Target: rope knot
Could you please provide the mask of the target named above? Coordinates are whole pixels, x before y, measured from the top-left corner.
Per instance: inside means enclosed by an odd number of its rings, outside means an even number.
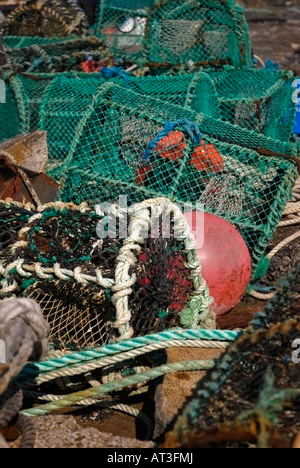
[[[104,67],[100,70],[99,75],[102,77],[109,79],[113,78],[118,77],[122,78],[124,80],[125,84],[128,84],[129,83],[129,79],[127,74],[124,68],[122,67],[110,67],[112,68],[106,67]]]
[[[161,140],[169,135],[173,131],[177,128],[181,128],[187,135],[191,140],[195,146],[195,147],[201,144],[201,140],[202,136],[199,126],[194,122],[190,121],[186,118],[181,118],[173,122],[168,121],[165,125],[163,130],[159,133],[155,139],[150,142],[146,150],[143,158],[140,164],[140,168],[141,167],[147,166],[152,152]]]

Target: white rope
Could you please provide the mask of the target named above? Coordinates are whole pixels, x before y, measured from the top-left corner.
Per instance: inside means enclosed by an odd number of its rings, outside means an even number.
[[[15,280],[12,284],[9,283],[9,279],[12,273],[15,271],[22,277],[27,278],[36,278],[50,281],[56,278],[66,281],[73,280],[83,284],[89,284],[87,283],[97,284],[105,289],[111,288],[114,284],[114,279],[103,278],[101,270],[97,269],[94,272],[95,276],[84,274],[80,266],[73,271],[61,268],[60,264],[56,264],[51,268],[43,267],[41,263],[36,263],[33,265],[29,265],[25,264],[25,260],[20,259],[20,258],[5,267],[0,260],[0,274],[3,278],[0,283],[1,284],[0,295],[4,295],[16,291],[19,287]]]
[[[277,227],[283,227],[300,225],[300,177],[296,183],[292,191],[292,195],[293,197],[292,201],[288,203],[283,214],[282,220]],[[270,260],[277,255],[279,251],[300,237],[300,227],[295,233],[287,237],[280,242],[266,257]],[[249,295],[257,299],[265,301],[269,300],[273,298],[276,292],[269,293],[267,294],[254,291],[250,291]]]
[[[189,304],[186,309],[191,309],[194,313],[194,322],[192,326],[196,328],[200,326],[208,328],[213,328],[215,324],[214,317],[209,314],[209,307],[213,301],[209,294],[208,288],[201,275],[201,266],[195,251],[196,247],[195,239],[192,234],[188,223],[179,207],[168,199],[164,198],[156,198],[134,205],[131,220],[129,226],[129,236],[125,241],[116,262],[115,285],[112,289],[114,293],[113,299],[116,309],[116,320],[113,326],[120,332],[120,339],[130,339],[133,335],[133,330],[130,324],[132,314],[129,308],[128,298],[132,291],[131,287],[135,283],[136,279],[135,275],[130,275],[130,271],[137,261],[141,250],[141,246],[144,242],[145,235],[148,236],[149,228],[155,224],[155,220],[159,220],[161,216],[169,217],[173,219],[176,238],[184,243],[188,258],[187,267],[190,271],[190,276],[194,285],[194,292]],[[202,316],[203,320],[201,325]]]
[[[276,292],[268,293],[260,293],[256,291],[252,290],[253,291],[248,292],[248,295],[255,298],[256,299],[264,301],[268,301],[272,299],[274,297],[275,293]]]
[[[122,362],[135,359],[138,357],[154,351],[175,347],[207,349],[219,349],[224,351],[229,347],[229,342],[198,340],[172,340],[170,341],[153,343],[144,347],[132,350],[104,358],[97,359],[89,362],[66,366],[65,368],[57,369],[38,376],[32,382],[29,380],[22,382],[22,386],[25,388],[38,385],[54,380],[58,378],[75,376],[83,374],[88,374],[101,368],[114,366]]]
[[[47,340],[50,330],[50,328],[43,315],[40,307],[34,300],[18,298],[13,300],[3,301],[0,305],[0,339],[4,340],[6,351],[6,358],[7,368],[3,370],[0,376],[0,394],[4,393],[8,387],[10,381],[18,376],[29,359],[40,360],[45,358],[48,352],[48,344]]]
[[[282,221],[280,222],[279,227],[290,226],[300,224],[300,178],[299,178],[296,183],[293,189],[292,194],[293,198],[291,202],[288,203],[284,212]]]
[[[123,404],[115,404],[111,401],[103,401],[95,399],[86,399],[76,404],[76,406],[81,406],[85,407],[92,406],[97,406],[103,408],[108,408],[115,411],[121,412],[128,415],[140,420],[143,421],[147,428],[146,440],[151,440],[153,433],[154,427],[153,423],[149,417],[139,410],[131,406]],[[24,390],[23,392],[25,397],[50,402],[58,401],[61,397],[61,395],[47,394],[43,394],[39,392]]]
[[[32,329],[35,333],[38,340],[45,340],[48,336],[50,329],[49,325],[45,321],[40,306],[34,301],[30,299],[20,299],[22,298],[3,302],[0,306],[0,336],[6,328],[11,321],[15,321],[17,317],[21,317]]]
[[[265,68],[265,63],[261,57],[257,55],[254,55],[254,57],[263,68]]]

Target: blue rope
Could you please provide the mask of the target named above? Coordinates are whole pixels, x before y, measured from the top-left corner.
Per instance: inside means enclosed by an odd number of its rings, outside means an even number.
[[[129,83],[129,79],[127,74],[123,67],[114,67],[110,68],[106,67],[104,67],[100,70],[99,75],[99,76],[109,79],[113,78],[118,77],[122,78],[124,80],[125,84],[128,84]]]
[[[261,292],[263,293],[265,292],[276,291],[276,287],[272,286],[263,286],[259,284],[253,284],[252,286],[251,284],[251,289],[257,292]]]
[[[149,159],[153,150],[159,142],[177,127],[181,127],[187,134],[191,139],[197,147],[201,142],[202,135],[198,125],[192,122],[185,118],[181,118],[173,122],[167,122],[164,128],[157,136],[154,140],[150,142],[146,150],[143,158],[141,162],[141,166],[147,165]]]
[[[28,70],[28,73],[31,73],[32,72],[41,65],[44,61],[43,57],[38,58],[40,59],[35,60],[31,66]]]

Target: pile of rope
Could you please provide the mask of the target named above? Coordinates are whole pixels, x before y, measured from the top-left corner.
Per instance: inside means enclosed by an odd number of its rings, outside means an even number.
[[[20,448],[33,448],[35,440],[35,433],[34,426],[31,420],[23,415],[19,415],[23,402],[23,392],[16,380],[16,378],[22,370],[28,361],[36,361],[44,358],[48,350],[46,338],[49,332],[49,327],[44,319],[40,308],[34,301],[27,299],[17,299],[3,302],[0,306],[0,338],[2,345],[4,342],[5,356],[5,363],[0,364],[0,448],[9,448],[8,444],[5,439],[5,435],[9,432],[10,427],[16,425],[21,434]]]
[[[300,178],[299,178],[296,183],[294,187],[292,192],[293,198],[291,202],[287,204],[287,206],[284,212],[283,218],[279,225],[279,227],[284,227],[288,226],[299,225],[300,223]],[[298,232],[297,230],[298,238],[300,235],[300,227]]]
[[[278,226],[278,228],[288,228],[286,227],[296,228],[295,232],[291,234],[286,237],[277,245],[271,250],[264,260],[265,264],[265,270],[269,266],[272,259],[274,257],[283,249],[293,242],[300,238],[300,179],[299,177],[292,191],[292,199],[287,205],[283,214],[283,217],[281,221]],[[257,299],[266,301],[273,298],[275,294],[274,292],[268,293],[264,293],[253,290],[252,289],[249,293],[251,296]]]
[[[24,410],[21,414],[32,417],[42,416],[58,410],[67,410],[71,408],[90,407],[107,408],[123,413],[139,419],[147,426],[147,440],[152,439],[153,429],[153,422],[149,417],[130,405],[132,398],[148,392],[150,383],[163,376],[177,372],[198,371],[207,371],[215,365],[213,360],[194,360],[163,364],[164,356],[160,352],[169,348],[190,348],[226,350],[229,345],[239,336],[240,332],[215,330],[183,330],[179,329],[136,338],[90,350],[50,354],[46,361],[32,365],[28,364],[19,376],[18,381],[22,388],[26,397],[32,401],[41,403],[40,405]],[[65,387],[58,388],[53,385],[58,382],[65,383]],[[55,388],[55,392],[49,395],[49,388]],[[78,392],[78,380],[82,385]],[[148,365],[137,366],[141,362]]]

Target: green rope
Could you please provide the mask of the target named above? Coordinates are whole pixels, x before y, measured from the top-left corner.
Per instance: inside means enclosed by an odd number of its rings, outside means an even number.
[[[120,381],[116,381],[88,389],[84,391],[77,392],[63,397],[56,401],[27,410],[23,410],[22,414],[29,416],[40,416],[48,414],[54,411],[72,406],[84,400],[91,398],[97,398],[106,394],[122,390],[129,387],[158,378],[171,373],[182,371],[193,371],[208,370],[212,369],[214,365],[214,361],[184,361],[179,363],[164,365],[150,370],[146,372],[125,378]]]
[[[167,342],[153,343],[150,345],[126,352],[117,354],[103,358],[88,361],[88,362],[71,365],[54,371],[35,375],[36,376],[22,376],[22,380],[19,376],[19,382],[22,388],[30,388],[38,386],[46,382],[59,378],[72,377],[84,374],[86,374],[105,367],[114,367],[124,361],[134,361],[139,357],[144,356],[149,353],[156,352],[174,347],[180,347],[204,349],[217,349],[221,352],[226,350],[229,344],[229,342],[196,340],[186,340],[182,341],[178,340],[172,340]]]
[[[27,365],[20,375],[21,380],[25,379],[29,376],[35,376],[41,373],[47,373],[62,368],[108,356],[112,356],[121,353],[144,347],[150,344],[162,342],[167,342],[171,340],[198,340],[221,341],[226,341],[233,342],[242,332],[217,330],[175,330],[173,331],[167,331],[156,334],[136,338],[126,341],[112,344],[96,349],[80,351],[39,363],[31,364]]]

